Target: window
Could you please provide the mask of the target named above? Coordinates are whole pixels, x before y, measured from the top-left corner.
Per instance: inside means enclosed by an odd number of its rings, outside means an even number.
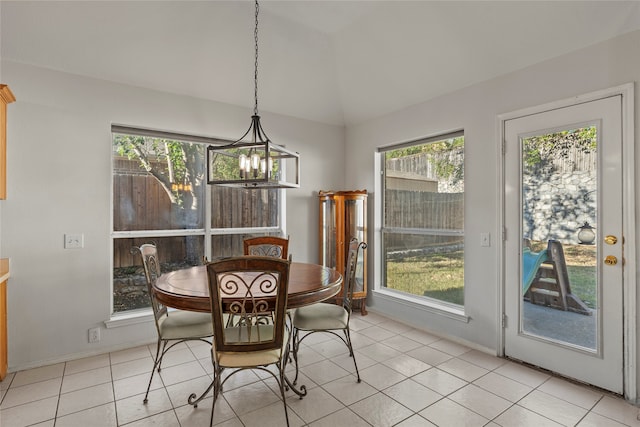
[[[429,299],[434,303],[455,306],[464,306],[464,136],[462,132],[449,134],[379,149],[383,200],[381,204],[382,214],[381,243],[382,285],[388,290],[405,295]]]
[[[112,129],[113,225],[113,313],[119,313],[150,307],[140,255],[131,250],[135,247],[150,242],[157,244],[162,273],[203,263],[202,259],[243,254],[243,238],[255,235],[284,235],[282,216],[283,206],[282,191],[277,189],[250,190],[206,185],[206,144],[225,144],[229,142],[214,139],[131,128],[113,125]]]

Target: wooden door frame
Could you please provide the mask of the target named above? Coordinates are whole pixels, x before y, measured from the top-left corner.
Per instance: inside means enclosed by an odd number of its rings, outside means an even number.
[[[584,103],[618,95],[622,95],[622,121],[623,215],[623,234],[627,240],[624,247],[623,294],[623,380],[624,398],[635,404],[637,399],[637,375],[636,280],[635,174],[634,123],[634,82],[545,104],[498,115],[496,121],[497,132],[499,174],[498,179],[499,196],[498,194],[499,211],[497,229],[502,236],[498,259],[498,310],[496,318],[498,356],[504,356],[505,344],[505,329],[502,324],[505,313],[505,293],[506,289],[505,276],[505,239],[506,235],[505,222],[506,207],[505,202],[505,166],[504,162],[505,134],[505,121]]]

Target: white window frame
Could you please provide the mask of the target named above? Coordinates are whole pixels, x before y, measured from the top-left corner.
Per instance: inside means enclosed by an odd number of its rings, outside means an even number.
[[[374,155],[374,164],[375,174],[374,191],[381,196],[374,198],[374,230],[373,255],[377,261],[374,265],[374,281],[373,290],[374,298],[385,300],[430,312],[442,316],[468,323],[470,319],[465,313],[466,303],[462,306],[431,298],[416,296],[391,289],[386,287],[384,270],[385,266],[383,246],[385,185],[384,166],[385,153],[390,150],[418,145],[458,136],[464,136],[464,130],[453,130],[413,140],[378,147]]]
[[[212,237],[219,235],[236,235],[278,233],[286,236],[286,197],[283,189],[277,189],[279,193],[279,224],[270,227],[224,228],[211,228],[211,191],[205,191],[204,210],[204,228],[190,229],[123,231],[114,231],[114,196],[113,179],[111,179],[110,206],[111,212],[110,237],[110,319],[104,323],[106,327],[110,328],[153,321],[151,307],[114,313],[113,298],[114,262],[113,258],[114,244],[115,239],[127,238],[201,236],[204,238],[204,256],[212,260]],[[232,142],[220,139],[133,127],[118,125],[112,125],[110,143],[113,144],[113,133],[132,134],[170,139],[186,142],[200,143],[206,146],[210,144],[222,145]],[[111,172],[112,178],[114,170],[112,161]],[[206,162],[206,156],[202,159]]]

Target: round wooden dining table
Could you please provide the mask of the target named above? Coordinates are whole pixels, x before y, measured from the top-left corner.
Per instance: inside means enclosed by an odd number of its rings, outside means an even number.
[[[166,306],[186,310],[202,312],[211,312],[206,267],[202,265],[179,270],[163,274],[157,279],[154,288],[155,295],[158,301]],[[335,270],[319,265],[306,263],[292,262],[290,267],[288,293],[287,308],[296,308],[327,300],[338,294],[341,288],[343,279],[341,274]]]

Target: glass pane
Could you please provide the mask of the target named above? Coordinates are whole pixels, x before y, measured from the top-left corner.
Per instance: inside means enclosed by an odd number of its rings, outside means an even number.
[[[119,312],[150,307],[146,282],[140,254],[132,249],[146,243],[154,243],[157,247],[159,260],[162,273],[173,271],[192,266],[201,264],[204,256],[204,236],[181,236],[179,237],[159,237],[114,239],[114,265],[113,296],[114,312]]]
[[[243,255],[243,247],[244,235],[211,235],[212,249],[212,256],[214,259],[219,257],[236,256]]]
[[[354,277],[354,285],[353,287],[354,293],[359,293],[364,291],[365,283],[365,258],[366,254],[364,248],[361,246],[358,251],[358,255],[355,274]]]
[[[320,199],[321,219],[321,242],[324,242],[321,248],[321,264],[331,268],[336,268],[337,264],[336,254],[337,248],[337,220],[335,211],[336,205],[333,199],[329,197]]]
[[[234,256],[242,256],[244,253],[244,239],[252,237],[265,236],[282,236],[278,230],[273,232],[263,232],[256,234],[247,233],[245,234],[235,234],[213,235],[211,236],[212,248],[211,254],[214,259],[216,258]]]
[[[386,284],[387,288],[418,296],[423,296],[454,304],[463,305],[464,301],[464,268],[463,251],[464,245],[462,236],[414,234],[383,233],[386,270]]]
[[[464,137],[460,136],[385,152],[385,157],[383,249],[384,253],[386,287],[418,296],[424,296],[449,303],[464,305]]]
[[[279,206],[281,191],[276,189],[258,189],[248,190],[241,188],[226,187],[211,185],[210,189],[211,193],[211,228],[222,228],[276,227],[280,225]]]
[[[597,126],[586,126],[580,128],[554,132],[545,132],[521,139],[523,160],[522,185],[523,248],[522,265],[522,328],[524,332],[546,339],[582,347],[592,350],[596,350],[598,293],[597,288],[597,250],[594,227],[598,220],[597,211]]]
[[[167,230],[203,228],[204,172],[204,147],[198,144],[141,136],[113,134],[113,179],[114,231]]]
[[[349,242],[352,238],[356,238],[360,242],[365,241],[365,199],[344,199],[345,223],[345,234],[348,238],[345,241],[345,255],[347,255]],[[360,247],[358,255],[358,262],[356,266],[354,290],[355,293],[363,292],[365,284],[365,251]]]
[[[259,235],[282,235],[280,207],[282,191],[275,189],[251,190],[213,186],[207,186],[205,176],[205,146],[201,144],[143,136],[113,133],[113,144],[114,232],[124,232],[128,236],[137,236],[151,230],[179,230],[198,229],[198,233],[205,229],[205,210],[210,209],[212,231],[207,229],[207,233],[220,233],[219,229],[235,228],[248,230],[234,235],[214,235],[211,240],[211,258],[243,254],[243,239],[253,235],[256,228],[269,228],[269,232],[260,231]],[[145,286],[140,290],[139,285],[144,283],[139,255],[135,260],[128,251],[135,240],[114,238],[114,308],[118,312],[149,306]],[[153,238],[156,242],[168,241],[187,242],[196,239],[199,245],[175,243],[170,256],[173,263],[187,260],[187,265],[201,262],[204,254],[204,236],[191,237]],[[211,203],[205,203],[206,191],[210,191]],[[149,238],[134,239],[140,244],[150,240]]]
[[[357,200],[345,199],[344,203],[345,207],[345,235],[350,239],[355,237],[360,242],[365,241],[364,212],[365,200]]]

